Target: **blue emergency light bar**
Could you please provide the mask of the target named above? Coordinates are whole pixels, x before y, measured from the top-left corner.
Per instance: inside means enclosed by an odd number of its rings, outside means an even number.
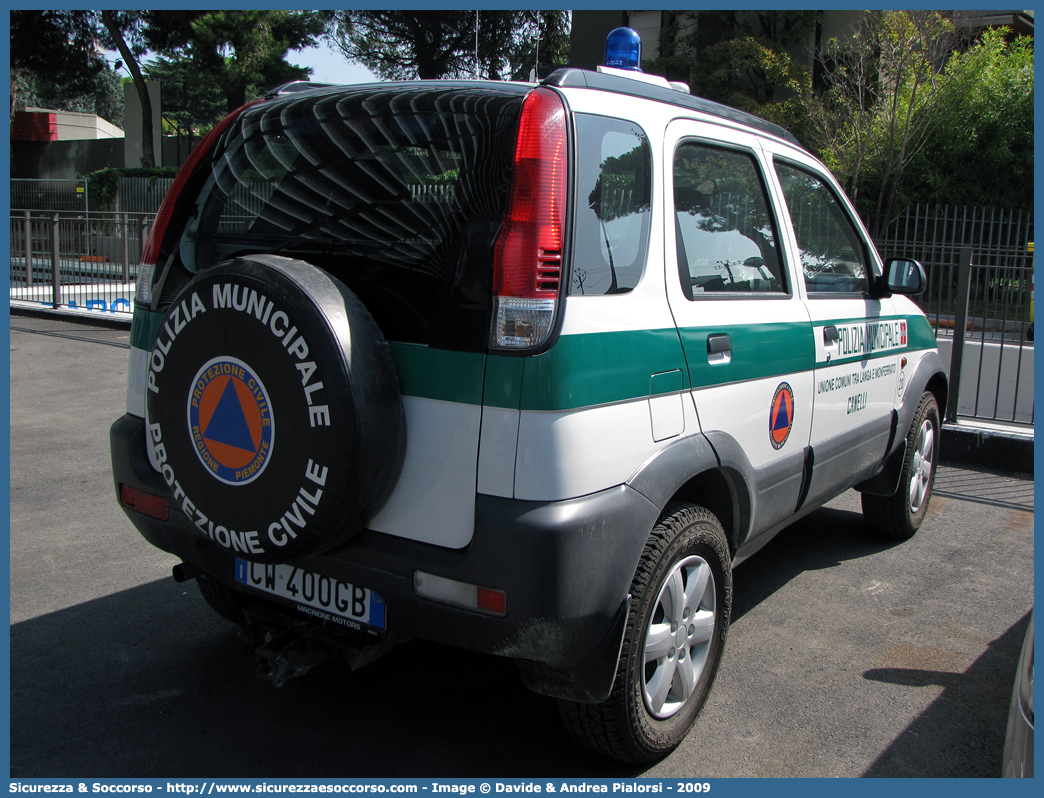
[[[641,56],[641,39],[638,33],[629,27],[620,27],[609,33],[606,40],[604,66],[640,72]]]

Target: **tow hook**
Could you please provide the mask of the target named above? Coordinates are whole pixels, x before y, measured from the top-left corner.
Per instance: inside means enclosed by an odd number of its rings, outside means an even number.
[[[285,614],[260,606],[244,608],[246,627],[240,631],[238,638],[244,652],[254,652],[257,661],[256,668],[257,679],[280,688],[290,679],[303,675],[328,657],[345,662],[353,670],[378,659],[394,647],[396,642],[389,640],[359,643],[331,636],[320,628],[288,618]]]
[[[305,674],[325,658],[324,653],[314,647],[310,636],[295,629],[289,629],[277,634],[266,632],[262,643],[255,650],[257,661],[256,673],[259,681],[268,682],[275,687],[281,687],[290,679]]]

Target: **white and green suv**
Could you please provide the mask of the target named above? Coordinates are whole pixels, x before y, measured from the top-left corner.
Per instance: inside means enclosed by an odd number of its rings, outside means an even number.
[[[538,85],[485,82],[409,82],[279,91],[230,115],[195,149],[158,212],[142,267],[133,325],[127,412],[110,430],[114,476],[121,505],[146,540],[181,559],[174,577],[197,580],[210,605],[254,635],[263,672],[278,683],[333,652],[357,666],[414,637],[513,658],[528,688],[559,699],[566,725],[586,746],[626,761],[647,762],[673,749],[691,727],[710,691],[729,627],[733,568],[783,528],[849,488],[861,490],[868,525],[893,538],[913,535],[923,520],[932,489],[947,382],[929,323],[906,295],[924,290],[924,269],[914,261],[881,261],[855,213],[826,169],[787,132],[755,117],[691,96],[666,81],[627,70],[563,68]]]

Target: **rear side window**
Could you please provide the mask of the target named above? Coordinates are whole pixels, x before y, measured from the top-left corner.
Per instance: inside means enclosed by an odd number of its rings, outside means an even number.
[[[633,289],[641,278],[647,253],[650,227],[651,153],[649,142],[643,131],[635,125],[621,120],[583,114],[576,114],[577,160],[576,224],[570,286],[570,293],[577,295],[600,295],[626,293]]]
[[[782,293],[787,290],[778,250],[776,229],[760,168],[751,154],[695,142],[684,142],[676,151],[673,168],[674,192],[674,216],[679,274],[683,291],[689,299],[722,292],[748,294]]]
[[[335,275],[359,295],[389,339],[481,352],[488,334],[491,249],[505,212],[524,88],[509,87],[477,90],[453,86],[422,88],[394,85],[322,92],[260,104],[244,113],[221,142],[213,158],[212,171],[181,241],[181,259],[191,272],[245,253],[273,252],[309,261]]]

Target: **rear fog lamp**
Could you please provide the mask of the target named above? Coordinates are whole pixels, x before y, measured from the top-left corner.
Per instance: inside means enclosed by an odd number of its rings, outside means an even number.
[[[471,610],[502,616],[506,616],[507,597],[504,591],[486,588],[418,571],[414,575],[414,586],[416,594],[420,597],[449,604]]]
[[[152,284],[155,271],[155,265],[147,263],[140,264],[136,282],[135,304],[148,308],[151,304],[152,296]]]
[[[126,484],[120,484],[120,500],[124,506],[150,517],[163,521],[169,521],[169,509],[167,501],[161,497],[140,491]]]

